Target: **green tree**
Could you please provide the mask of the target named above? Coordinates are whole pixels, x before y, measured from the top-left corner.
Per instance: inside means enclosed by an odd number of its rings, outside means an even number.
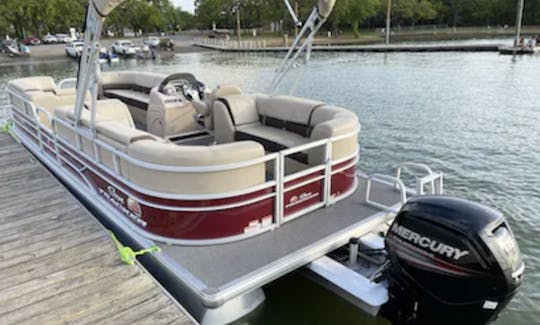
[[[435,2],[427,0],[400,0],[395,2],[393,10],[398,18],[398,24],[402,22],[407,22],[414,26],[417,22],[422,21],[430,20],[434,19],[437,15],[437,5]]]
[[[337,0],[333,12],[329,20],[335,24],[347,23],[351,27],[356,37],[360,37],[359,25],[368,19],[374,17],[378,12],[381,6],[380,0]]]

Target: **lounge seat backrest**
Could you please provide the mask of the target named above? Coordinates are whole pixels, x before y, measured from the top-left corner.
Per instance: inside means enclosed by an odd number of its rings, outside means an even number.
[[[52,77],[44,76],[36,76],[34,77],[28,77],[12,80],[7,84],[7,88],[15,92],[24,98],[33,101],[37,100],[39,103],[34,104],[42,106],[46,109],[50,108],[57,103],[53,97],[57,87]],[[10,95],[12,104],[18,107],[28,115],[33,117],[33,113],[29,106],[21,99],[16,96]],[[50,129],[50,124],[44,113],[38,116],[40,121]]]
[[[210,130],[214,129],[213,120],[213,110],[214,102],[218,99],[222,97],[233,95],[239,95],[243,93],[240,88],[236,86],[232,85],[218,85],[218,87],[211,92],[206,94],[206,98],[203,100],[196,100],[192,101],[194,107],[197,112],[201,114],[205,117],[204,121],[206,129]]]
[[[235,141],[234,133],[237,128],[252,125],[261,125],[261,117],[259,113],[258,99],[262,98],[266,98],[269,96],[262,94],[235,94],[220,97],[214,101],[213,113],[214,119],[220,124],[214,127],[214,133],[217,143],[227,143]]]
[[[168,193],[187,194],[200,194],[219,193],[242,190],[265,182],[265,163],[260,163],[255,165],[222,171],[188,173],[190,172],[175,172],[151,170],[129,163],[128,168],[129,179],[134,183],[147,189]],[[187,166],[200,167],[238,163],[264,156],[264,149],[260,144],[250,141],[246,141],[214,146],[181,146],[170,143],[166,143],[147,140],[140,140],[128,145],[128,154],[132,157],[150,163],[173,166]]]
[[[228,143],[234,141],[234,133],[236,128],[241,126],[259,123],[259,117],[257,109],[256,98],[254,95],[228,95],[216,99],[214,103],[213,114],[216,121],[219,121],[219,126],[214,128],[214,137],[218,143]]]
[[[273,151],[277,148],[285,148],[319,140],[335,137],[351,133],[348,137],[333,142],[331,157],[335,160],[351,156],[357,153],[358,148],[356,131],[358,131],[360,126],[357,116],[353,113],[345,109],[329,105],[316,101],[288,96],[265,96],[259,95],[250,97],[245,95],[238,95],[234,96],[225,96],[216,101],[214,105],[215,130],[214,134],[218,143],[234,142],[235,138],[245,140],[256,140],[263,144],[267,150]],[[314,165],[324,162],[324,147],[319,147],[314,149],[308,150],[306,159],[299,153],[297,159],[302,162]]]
[[[257,108],[262,120],[262,124],[273,127],[287,130],[291,132],[296,133],[308,138],[311,132],[310,123],[312,112],[320,106],[324,105],[324,103],[317,101],[301,98],[289,96],[274,96],[270,97],[257,97]]]
[[[134,128],[135,126],[134,122],[132,118],[129,110],[126,104],[121,101],[117,99],[106,99],[104,100],[100,100],[96,102],[96,122],[110,121],[114,121],[127,127]],[[84,109],[81,114],[81,124],[90,127],[91,121],[91,113],[88,109]],[[73,109],[70,113],[70,118],[74,120],[74,112]],[[90,103],[86,103],[85,108],[89,107]]]
[[[359,131],[360,127],[356,114],[342,108],[329,105],[325,105],[319,107],[313,111],[311,118],[311,125],[312,129],[310,137],[311,141],[339,136]],[[350,156],[358,152],[358,142],[357,133],[350,136],[332,143],[332,159],[336,160]],[[309,164],[316,164],[324,161],[324,151],[319,149],[313,149],[309,155]]]
[[[120,101],[115,99],[111,99],[109,100],[101,100],[96,102],[96,130],[98,124],[104,122],[114,122],[119,125],[128,128],[134,128],[134,124],[128,109],[126,105]],[[70,105],[70,106],[59,107],[54,110],[54,116],[70,123],[73,123],[74,119],[74,106]],[[76,146],[76,137],[74,131],[58,123],[56,127],[58,135],[70,143]],[[81,118],[80,122],[83,127],[89,128],[91,121],[91,113],[87,110],[83,110],[81,113]],[[82,150],[90,156],[95,157],[93,146],[90,142],[82,138],[81,144]]]
[[[266,126],[289,131],[297,134],[303,137],[309,138],[311,133],[312,127],[310,121],[312,112],[318,107],[323,106],[324,103],[317,101],[289,96],[269,96],[259,94],[255,95],[241,95],[225,96],[218,99],[214,104],[214,118],[221,124],[215,130],[215,136],[217,141],[221,143],[225,143],[234,141],[234,133],[236,128],[255,123],[259,123]]]
[[[49,113],[52,118],[54,115],[54,109],[58,107],[75,104],[75,96],[58,96],[51,92],[32,91],[27,93],[28,98],[35,106],[43,109]],[[40,122],[48,128],[51,129],[51,122],[46,114],[38,111],[38,117]],[[32,113],[29,105],[25,105],[25,110],[28,115],[31,115]]]
[[[129,89],[144,93],[149,94],[152,88],[159,86],[162,81],[166,78],[166,75],[155,73],[150,73],[130,71],[115,71],[111,72],[105,72],[101,74],[100,84],[101,92],[105,91],[108,89]]]
[[[128,126],[123,123],[111,120],[112,121],[104,121],[96,124],[96,132],[98,140],[100,140],[122,152],[127,153],[127,149],[130,144],[140,140],[159,141],[163,142],[164,140],[154,136],[146,132]],[[99,151],[101,160],[105,165],[114,170],[113,154],[110,151],[100,147]],[[124,159],[119,159],[120,163],[119,166],[121,175],[125,177],[129,177],[127,163]]]
[[[52,118],[55,108],[74,104],[76,100],[76,88],[59,89],[52,78],[47,76],[38,76],[36,77],[29,77],[13,80],[8,83],[8,89],[13,90],[24,98],[30,101],[36,106],[43,109],[49,113]],[[28,115],[32,117],[34,113],[29,105],[19,98],[12,95],[11,100],[14,105],[22,109]],[[46,113],[37,111],[38,119],[43,125],[50,129],[51,123]],[[91,99],[88,91],[87,96],[87,100]]]
[[[48,76],[36,76],[34,77],[29,77],[21,78],[13,80],[8,83],[8,88],[15,90],[22,94],[31,91],[50,92],[54,93],[57,89],[56,85],[53,78]]]

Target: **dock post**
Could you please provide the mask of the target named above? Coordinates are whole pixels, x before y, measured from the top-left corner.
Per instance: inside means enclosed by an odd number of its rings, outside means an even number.
[[[385,44],[388,45],[389,45],[390,41],[390,37],[391,19],[391,0],[387,0],[386,22],[385,37]]]

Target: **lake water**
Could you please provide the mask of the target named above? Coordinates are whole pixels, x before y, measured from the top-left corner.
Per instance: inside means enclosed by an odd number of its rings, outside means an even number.
[[[313,53],[311,65],[292,71],[287,81],[279,89],[284,94],[295,88],[295,95],[313,98],[355,110],[362,124],[360,168],[366,171],[391,173],[397,163],[406,161],[423,162],[446,174],[446,192],[492,206],[506,215],[518,239],[526,265],[525,281],[521,290],[502,315],[497,324],[532,324],[540,319],[540,193],[540,67],[540,56],[519,56],[515,62],[508,56],[501,56],[495,53],[356,53],[323,54]],[[385,321],[370,319],[350,305],[297,274],[293,274],[266,287],[267,302],[252,315],[239,323],[245,324],[288,323],[316,324],[338,323],[377,324]],[[161,72],[167,74],[175,72],[191,72],[211,87],[221,84],[237,84],[247,91],[266,91],[281,56],[206,52],[176,55],[153,62],[125,61],[104,69],[128,69]],[[0,67],[0,101],[7,101],[3,88],[7,80],[21,76],[47,74],[59,79],[73,77],[77,68],[73,61],[46,64]]]

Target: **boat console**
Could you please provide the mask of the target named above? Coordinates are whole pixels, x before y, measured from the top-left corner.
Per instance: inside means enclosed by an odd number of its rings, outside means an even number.
[[[197,96],[204,86],[190,74],[175,74],[168,76],[156,73],[124,71],[103,73],[98,84],[99,92],[98,99],[118,99],[127,105],[137,128],[151,133],[161,137],[165,137],[192,131],[202,130],[202,127],[193,118],[195,111],[189,99],[190,96]]]

